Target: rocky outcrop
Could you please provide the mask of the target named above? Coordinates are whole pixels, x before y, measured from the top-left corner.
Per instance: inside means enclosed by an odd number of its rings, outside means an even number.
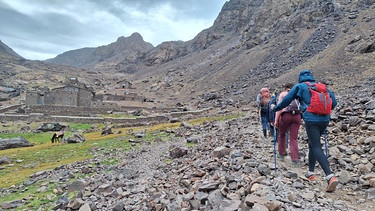
[[[81,143],[86,141],[86,140],[83,134],[78,133],[74,133],[74,134],[65,138],[63,138],[62,142],[69,143]]]
[[[31,143],[26,140],[25,138],[21,137],[15,137],[17,138],[4,139],[0,139],[0,150],[2,150],[14,148],[25,147],[30,147],[35,145]]]
[[[13,57],[19,59],[23,59],[23,57],[22,57],[15,52],[14,52],[12,48],[9,47],[0,40],[0,54],[5,55],[3,56],[7,55],[11,57]]]
[[[39,125],[37,129],[39,131],[45,132],[50,131],[57,132],[55,131],[60,131],[66,128],[66,125],[62,125],[59,123],[43,123]]]

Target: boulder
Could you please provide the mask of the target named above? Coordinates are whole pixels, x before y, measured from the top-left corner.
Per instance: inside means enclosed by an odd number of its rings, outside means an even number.
[[[62,125],[58,123],[43,123],[39,125],[37,129],[39,131],[47,132],[50,131],[60,131],[64,129],[65,129],[66,126],[64,125]]]
[[[77,133],[74,133],[73,135],[63,139],[63,142],[70,143],[80,143],[85,142],[85,140],[84,136]]]
[[[0,139],[0,150],[3,150],[12,148],[29,147],[33,146],[35,145],[29,142],[25,139],[22,137],[15,137],[17,138],[4,139]]]

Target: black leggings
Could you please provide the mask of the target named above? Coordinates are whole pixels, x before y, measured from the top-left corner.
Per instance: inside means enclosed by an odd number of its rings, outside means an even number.
[[[325,173],[327,175],[333,174],[332,173],[332,172],[329,165],[328,160],[326,156],[323,152],[320,139],[321,135],[323,134],[327,127],[329,122],[305,122],[306,132],[307,132],[309,149],[308,157],[309,167],[309,171],[314,172],[316,161],[318,161],[318,162]]]

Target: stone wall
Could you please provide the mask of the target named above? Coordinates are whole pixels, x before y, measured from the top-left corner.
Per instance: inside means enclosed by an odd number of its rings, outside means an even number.
[[[71,116],[92,116],[98,114],[106,114],[110,112],[128,112],[138,110],[145,110],[151,113],[157,113],[155,112],[163,113],[167,113],[171,111],[171,109],[161,109],[142,107],[133,107],[129,106],[125,107],[120,107],[115,103],[108,103],[104,104],[100,103],[102,104],[91,107],[73,107],[65,106],[43,105],[38,105],[28,106],[26,110],[28,114],[33,113],[41,113],[50,115]]]
[[[110,108],[102,107],[98,107],[94,108],[90,107],[74,107],[64,106],[44,105],[35,105],[31,106],[28,106],[27,113],[41,113],[51,115],[73,116],[91,116],[94,114],[104,114],[111,110]]]
[[[98,97],[103,99],[103,101],[128,101],[145,102],[146,100],[146,98],[142,96],[140,96],[135,93],[127,93],[125,92],[120,95],[112,94],[98,95]]]
[[[170,122],[172,118],[176,118],[187,115],[197,115],[206,112],[206,110],[199,110],[201,111],[179,112],[174,112],[156,116],[152,116],[133,118],[108,118],[94,117],[72,116],[43,115],[43,113],[19,114],[0,114],[0,121],[3,122],[16,121],[39,122],[60,122],[83,123],[93,124],[98,123],[105,123],[109,122],[113,124],[123,124],[129,126],[129,127],[134,126],[153,125],[157,124]]]
[[[22,107],[22,105],[20,104],[15,104],[17,105],[13,105],[5,107],[0,109],[0,113],[5,113],[13,111],[18,109]]]

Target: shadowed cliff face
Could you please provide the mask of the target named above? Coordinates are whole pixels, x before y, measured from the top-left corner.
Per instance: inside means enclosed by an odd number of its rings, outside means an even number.
[[[95,91],[109,91],[114,89],[116,82],[125,79],[131,81],[136,90],[148,98],[164,104],[173,104],[177,101],[194,106],[206,104],[202,96],[212,93],[218,97],[213,103],[218,106],[229,104],[246,104],[253,100],[254,96],[262,86],[268,86],[272,89],[280,88],[285,82],[297,82],[298,72],[303,69],[311,69],[318,80],[327,82],[335,90],[340,91],[365,82],[374,76],[374,21],[374,0],[354,1],[306,1],[274,0],[256,1],[232,0],[226,2],[212,27],[204,30],[193,39],[187,42],[177,41],[165,42],[155,47],[144,41],[140,34],[135,33],[128,37],[120,37],[116,42],[95,48],[86,48],[69,51],[45,62],[48,63],[23,60],[4,53],[8,57],[1,62],[3,78],[0,85],[15,88],[28,88],[38,86],[56,86],[62,83],[67,75],[77,77],[82,82],[93,87]]]

